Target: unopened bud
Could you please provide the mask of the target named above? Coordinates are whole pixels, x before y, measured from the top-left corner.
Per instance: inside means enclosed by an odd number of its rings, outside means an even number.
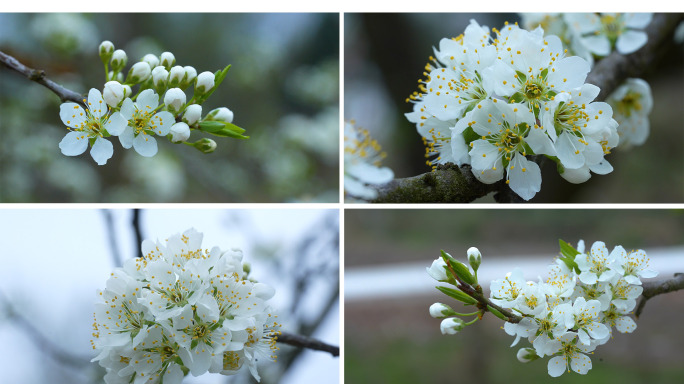
[[[204,94],[210,91],[214,87],[215,81],[215,76],[212,72],[207,71],[200,73],[197,77],[197,82],[195,86],[195,89],[198,94]]]
[[[119,49],[114,51],[112,55],[111,62],[112,69],[114,72],[118,72],[122,70],[125,66],[127,62],[127,56],[124,50]]]
[[[109,62],[112,57],[114,50],[114,46],[112,42],[107,40],[105,40],[100,44],[99,49],[99,55],[103,63],[106,64]]]
[[[171,141],[175,143],[185,142],[189,139],[191,132],[189,126],[183,122],[173,124],[170,129],[170,133],[172,136]]]
[[[169,72],[162,66],[157,66],[151,71],[152,79],[155,88],[159,91],[166,88],[169,75]]]
[[[452,335],[457,333],[462,330],[465,326],[464,321],[459,318],[446,318],[441,322],[440,327],[442,334],[448,334]]]
[[[185,71],[183,67],[179,66],[173,66],[169,72],[169,87],[179,87],[185,75]]]
[[[184,67],[185,75],[181,84],[180,88],[184,89],[188,87],[197,77],[197,73],[194,67],[190,66],[186,66]]]
[[[110,81],[105,84],[103,92],[103,97],[106,103],[110,106],[114,108],[118,106],[123,100],[125,96],[124,92],[124,88],[119,82],[115,81]]]
[[[126,80],[127,83],[132,84],[137,84],[143,82],[148,79],[151,75],[151,70],[148,64],[144,62],[138,62],[133,65],[129,71]]]
[[[150,54],[146,54],[142,59],[141,61],[146,63],[149,65],[151,69],[153,69],[159,65],[159,59],[156,55]]]
[[[175,63],[175,57],[172,53],[168,52],[163,52],[160,56],[160,65],[164,66],[167,70],[170,70],[171,68]]]
[[[204,120],[209,121],[220,121],[230,123],[232,123],[234,116],[233,112],[229,109],[225,107],[221,107],[213,110],[208,113]]]
[[[430,306],[429,311],[430,315],[434,318],[444,318],[455,315],[455,313],[452,308],[445,304],[441,303],[435,303]]]
[[[193,146],[205,154],[213,152],[216,148],[217,146],[215,141],[211,139],[207,138],[204,138],[194,143]]]
[[[185,113],[183,117],[183,121],[187,123],[188,125],[192,125],[196,123],[201,117],[202,109],[201,105],[197,104],[191,104],[186,108]]]
[[[539,357],[536,353],[535,349],[531,348],[521,348],[517,353],[517,357],[520,362],[525,363],[538,359]]]
[[[166,93],[164,97],[164,104],[166,105],[166,109],[170,112],[174,114],[180,111],[181,108],[185,105],[186,101],[186,95],[181,89],[177,88],[170,88]]]
[[[481,263],[481,254],[477,247],[470,247],[467,251],[468,258],[470,266],[472,267],[475,272],[477,271]]]
[[[446,281],[448,278],[446,272],[446,262],[441,258],[437,258],[439,259],[434,260],[430,268],[426,268],[427,273],[434,279],[438,281]]]

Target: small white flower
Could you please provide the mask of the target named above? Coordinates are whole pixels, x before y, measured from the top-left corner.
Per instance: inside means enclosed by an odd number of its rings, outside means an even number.
[[[191,132],[189,126],[184,122],[180,122],[172,125],[170,131],[171,136],[172,134],[171,142],[178,143],[186,141],[189,139]]]
[[[76,156],[82,154],[88,147],[89,141],[93,140],[92,148],[90,154],[99,165],[104,165],[113,154],[113,147],[110,141],[105,139],[106,135],[119,135],[123,132],[126,125],[126,120],[121,113],[116,112],[110,116],[101,94],[97,89],[90,89],[87,102],[88,107],[85,111],[80,105],[72,102],[60,104],[60,117],[63,123],[72,130],[62,140],[59,145],[63,154],[69,156]]]
[[[568,371],[571,369],[580,374],[585,374],[593,367],[590,358],[583,353],[591,352],[595,349],[596,345],[584,345],[581,343],[576,343],[576,334],[572,332],[567,332],[554,341],[555,353],[560,353],[560,356],[553,357],[548,363],[548,372],[550,376],[555,377],[561,376],[566,370]]]
[[[441,257],[434,260],[431,266],[426,268],[427,273],[434,279],[438,281],[447,281],[446,266],[446,262]]]
[[[214,87],[215,81],[215,77],[214,73],[207,71],[197,74],[197,81],[195,85],[195,90],[200,94],[204,94],[210,91]]]
[[[183,117],[183,120],[190,126],[196,123],[201,117],[202,110],[202,106],[198,104],[192,104],[187,106]]]
[[[184,106],[186,101],[186,97],[185,92],[178,88],[170,88],[166,93],[164,97],[164,103],[168,111],[174,114],[178,113],[179,110]]]
[[[517,298],[526,285],[522,270],[517,267],[511,272],[507,273],[503,279],[491,281],[490,290],[491,301],[504,308],[512,308],[516,303]]]
[[[652,278],[657,276],[658,272],[649,268],[650,260],[643,249],[629,252],[626,252],[622,246],[616,246],[611,255],[613,259],[613,263],[611,266],[614,270],[624,277],[625,281],[630,284],[641,285],[641,281],[640,278]]]
[[[344,183],[345,193],[353,197],[369,200],[373,199],[377,197],[377,191],[369,186],[385,184],[394,178],[394,174],[389,168],[380,166],[381,161],[385,155],[378,143],[372,138],[367,130],[357,127],[352,123],[346,121],[344,135]]]
[[[135,84],[143,82],[148,79],[151,75],[151,68],[147,63],[143,62],[138,62],[133,65],[129,71],[127,77],[126,82],[130,82]]]
[[[125,93],[124,87],[117,81],[110,81],[105,84],[103,92],[103,97],[106,103],[113,108],[116,108],[123,100],[125,96],[124,91]]]
[[[461,319],[457,318],[447,318],[441,321],[440,328],[441,332],[445,335],[447,334],[452,335],[456,334],[460,331],[465,327],[465,323]]]
[[[632,333],[636,329],[637,325],[628,315],[631,309],[621,309],[614,305],[611,305],[608,310],[602,313],[602,317],[601,322],[608,325],[610,327],[615,326],[617,330],[621,333]]]
[[[599,314],[601,310],[601,303],[597,300],[592,300],[586,301],[585,297],[580,297],[575,300],[574,304],[562,304],[555,308],[558,312],[565,316],[566,325],[567,329],[577,329],[577,334],[581,343],[587,345],[591,345],[591,339],[598,340],[602,339],[609,335],[609,329],[599,321],[600,319]]]
[[[648,39],[647,33],[640,31],[649,25],[653,15],[649,13],[626,13],[622,14],[606,13],[599,15],[592,13],[566,13],[564,17],[567,23],[581,35],[580,42],[593,53],[599,56],[605,56],[609,54],[613,45],[620,54],[629,54],[635,52],[645,45]]]
[[[653,106],[653,99],[651,90],[649,84],[642,79],[630,78],[620,86],[607,98],[607,102],[613,107],[615,121],[619,122],[618,131],[620,138],[620,148],[624,149],[643,144],[649,136],[650,128],[649,116]]]
[[[582,253],[576,256],[575,260],[581,272],[579,276],[580,281],[586,284],[593,284],[599,281],[605,282],[610,280],[615,274],[615,272],[609,268],[614,259],[615,258],[610,256],[606,247],[603,242],[598,241],[593,244],[590,253]]]
[[[173,115],[167,111],[163,111],[155,113],[159,102],[159,96],[148,88],[139,94],[135,103],[129,98],[125,99],[121,108],[121,114],[128,122],[128,124],[123,132],[118,136],[123,147],[127,149],[133,147],[137,152],[143,156],[149,157],[154,156],[157,152],[157,144],[152,134],[163,136],[167,135],[175,121]]]

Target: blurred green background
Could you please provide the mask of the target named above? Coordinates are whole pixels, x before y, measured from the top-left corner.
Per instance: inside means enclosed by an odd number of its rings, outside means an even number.
[[[353,383],[508,383],[512,381],[524,383],[677,383],[684,377],[684,349],[684,332],[681,327],[681,309],[684,304],[684,295],[681,291],[655,297],[649,301],[637,322],[639,328],[632,334],[614,333],[613,339],[597,349],[591,357],[593,368],[586,377],[570,372],[556,379],[549,377],[546,366],[548,358],[525,364],[519,363],[515,355],[519,347],[528,346],[524,339],[517,347],[509,348],[514,339],[503,331],[501,321],[490,315],[454,336],[443,336],[439,331],[440,320],[429,317],[428,308],[433,302],[455,303],[434,289],[434,292],[392,297],[345,300],[345,381]],[[430,265],[442,248],[461,260],[470,246],[478,246],[483,256],[483,266],[513,261],[506,256],[525,255],[525,259],[537,259],[542,266],[547,266],[558,253],[558,238],[575,244],[581,238],[589,245],[598,240],[604,241],[610,250],[619,243],[627,249],[652,249],[684,246],[684,210],[609,209],[569,210],[488,209],[447,210],[425,209],[390,210],[346,209],[345,214],[345,270],[348,274],[365,267],[388,268],[416,263],[421,271]],[[456,312],[471,312],[470,308],[454,305]],[[487,291],[489,283],[481,282]],[[660,279],[672,276],[661,274]]]
[[[460,35],[472,19],[491,28],[500,28],[506,20],[512,23],[520,20],[520,15],[491,13],[477,14],[453,13],[347,14],[344,21],[345,120],[355,120],[357,126],[367,128],[388,155],[382,164],[393,169],[396,178],[415,176],[430,171],[424,159],[424,147],[414,125],[405,120],[404,113],[412,112],[413,105],[404,101],[411,93],[418,90],[418,80],[422,79],[425,65],[442,38],[450,38]],[[592,175],[590,181],[577,185],[566,182],[549,163],[542,169],[542,189],[530,202],[570,203],[579,202],[604,203],[675,203],[684,201],[684,150],[684,110],[682,100],[684,85],[684,46],[671,44],[672,49],[665,54],[666,59],[654,64],[643,77],[651,86],[654,99],[654,107],[650,117],[651,134],[643,146],[627,150],[616,149],[606,158],[615,168],[609,175]],[[494,202],[492,196],[479,199],[483,202]]]
[[[61,154],[57,144],[68,131],[59,118],[59,98],[47,89],[0,65],[0,186],[0,202],[339,202],[339,16],[335,14],[220,14],[174,14],[0,14],[0,49],[31,67],[45,70],[49,78],[79,93],[87,93],[90,88],[103,88],[104,73],[97,49],[102,40],[111,40],[117,49],[124,49],[129,57],[125,72],[146,53],[173,52],[177,65],[195,67],[197,72],[214,71],[233,64],[226,79],[203,107],[203,113],[224,105],[235,113],[234,123],[246,129],[249,141],[213,137],[219,146],[213,154],[204,155],[192,147],[161,140],[159,153],[154,158],[145,158],[130,150],[124,150],[114,138],[114,155],[105,166],[97,166],[88,153],[73,158]],[[193,131],[191,142],[205,136]]]

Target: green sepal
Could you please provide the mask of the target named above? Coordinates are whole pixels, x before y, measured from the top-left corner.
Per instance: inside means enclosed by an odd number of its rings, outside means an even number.
[[[197,339],[195,339],[191,341],[191,344],[190,349],[193,350],[195,349],[199,342]]]
[[[559,258],[571,269],[574,269],[578,274],[581,272],[577,264],[574,260],[576,255],[581,253],[578,251],[568,243],[564,242],[563,240],[559,239],[560,250],[562,257]]]
[[[212,133],[217,132],[221,130],[225,127],[225,123],[220,121],[203,121],[199,123],[199,129],[205,132]]]
[[[481,136],[476,133],[471,126],[469,126],[462,132],[464,139],[465,143],[469,146],[471,142],[481,139]]]
[[[462,302],[468,305],[472,305],[477,303],[477,300],[469,296],[463,292],[459,290],[447,287],[441,286],[436,286],[436,288],[446,295],[454,299]]]
[[[477,281],[471,273],[467,266],[464,264],[455,260],[448,254],[442,250],[441,251],[442,257],[447,264],[451,267],[458,277],[463,281],[468,284],[473,285],[477,284]]]
[[[487,305],[487,309],[493,314],[497,317],[505,321],[509,321],[508,320],[502,313],[491,306],[489,305]]]

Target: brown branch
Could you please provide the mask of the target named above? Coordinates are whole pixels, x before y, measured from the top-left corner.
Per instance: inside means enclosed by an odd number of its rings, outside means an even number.
[[[439,167],[434,171],[411,177],[395,179],[387,184],[377,187],[378,196],[372,203],[467,203],[498,190],[495,200],[499,202],[525,202],[502,182],[488,185],[481,183],[473,177],[469,166],[462,166],[460,172],[456,165],[448,164]],[[602,90],[595,101],[604,101],[626,78],[642,76],[664,53],[665,48],[672,45],[674,30],[684,18],[682,13],[662,13],[654,15],[648,27],[644,30],[648,36],[648,43],[636,52],[628,55],[623,55],[616,51],[597,62],[587,77],[586,82],[597,86]],[[539,156],[537,160],[543,160],[544,156]]]
[[[635,311],[635,317],[639,317],[647,301],[654,296],[666,293],[680,290],[684,290],[684,273],[675,273],[673,278],[667,280],[655,282],[646,282],[642,284],[643,292],[639,302]]]
[[[44,86],[57,95],[62,102],[72,101],[82,106],[84,106],[83,102],[84,96],[68,89],[47,78],[45,72],[42,70],[31,68],[23,64],[13,57],[0,51],[0,61],[4,66],[21,74],[28,79]]]
[[[339,347],[328,344],[316,339],[309,337],[301,335],[291,334],[286,332],[282,332],[281,334],[277,336],[277,342],[290,345],[297,347],[310,349],[314,350],[327,352],[335,357],[339,356]]]

